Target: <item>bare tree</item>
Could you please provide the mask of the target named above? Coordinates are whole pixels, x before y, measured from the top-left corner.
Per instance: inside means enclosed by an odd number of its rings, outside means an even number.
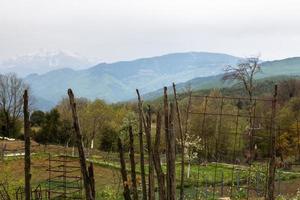
[[[16,74],[11,74],[1,75],[0,73],[0,112],[2,112],[4,117],[3,116],[4,127],[1,129],[4,130],[4,135],[8,137],[13,137],[15,132],[16,124],[16,123],[18,119],[22,114],[23,96],[24,91],[29,88],[27,84],[21,79],[16,76]]]
[[[225,69],[225,73],[223,77],[224,82],[225,81],[229,80],[234,81],[236,81],[243,84],[243,86],[249,97],[251,101],[252,100],[254,91],[255,89],[254,81],[255,75],[259,72],[261,72],[261,66],[259,63],[259,58],[257,57],[250,57],[252,58],[247,58],[239,62],[237,66],[227,66]]]
[[[261,72],[261,66],[259,62],[259,58],[257,57],[251,57],[243,60],[236,66],[227,66],[225,69],[225,73],[223,77],[224,82],[228,80],[233,81],[237,81],[237,82],[242,84],[249,98],[249,107],[248,109],[250,121],[249,119],[249,127],[247,131],[249,139],[249,153],[246,154],[251,155],[247,157],[247,162],[251,164],[251,161],[254,156],[254,147],[255,145],[253,139],[253,131],[255,123],[253,118],[252,116],[254,112],[255,102],[253,99],[255,89],[255,85],[254,80],[257,73]]]

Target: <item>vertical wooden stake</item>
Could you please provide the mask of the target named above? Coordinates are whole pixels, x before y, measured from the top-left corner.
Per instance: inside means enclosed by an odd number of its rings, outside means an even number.
[[[136,179],[136,165],[135,160],[134,143],[134,138],[132,126],[130,124],[129,129],[130,146],[130,155],[131,171],[132,186],[133,192],[133,198],[134,200],[138,200],[137,182]]]
[[[155,145],[154,143],[153,154],[153,159],[156,172],[157,176],[158,188],[159,196],[159,200],[166,200],[165,181],[165,175],[162,169],[160,157],[160,146],[161,128],[161,122],[162,120],[160,112],[157,112],[156,130]]]
[[[174,124],[174,108],[173,103],[170,103],[169,123],[169,132],[168,130],[169,140],[166,142],[170,143],[168,144],[169,150],[169,177],[168,177],[170,180],[170,200],[176,200],[176,168],[175,163],[176,157],[175,146],[176,142]]]
[[[124,157],[124,151],[122,142],[120,138],[118,138],[118,148],[120,157],[121,171],[122,178],[124,190],[123,195],[125,200],[131,200],[129,185],[127,177],[126,165]]]
[[[89,176],[91,188],[93,198],[95,199],[96,198],[95,185],[94,170],[93,163],[90,163],[90,165],[88,169]]]
[[[136,90],[138,98],[138,102],[139,116],[139,138],[140,156],[140,162],[141,174],[142,190],[143,196],[143,200],[147,200],[147,189],[146,184],[145,171],[144,156],[144,152],[143,135],[143,127],[144,119],[142,107],[142,103],[138,88]]]
[[[82,135],[81,133],[79,121],[78,117],[77,112],[74,94],[73,93],[71,89],[68,89],[68,94],[70,102],[70,104],[72,112],[73,124],[76,135],[76,142],[78,150],[80,161],[81,169],[81,173],[82,173],[85,190],[86,196],[86,200],[94,200],[91,189],[90,178],[89,179],[87,168],[85,155],[84,151]]]
[[[274,94],[272,103],[272,107],[271,126],[271,141],[270,158],[268,170],[268,180],[267,195],[266,199],[269,200],[274,200],[275,181],[276,167],[276,134],[275,117],[276,113],[277,95],[277,85],[275,85]]]
[[[164,123],[165,135],[166,153],[166,165],[167,169],[166,172],[166,176],[167,194],[167,200],[170,200],[170,182],[169,175],[170,177],[169,170],[170,166],[169,159],[170,161],[169,154],[169,119],[169,105],[168,100],[167,87],[164,87]]]
[[[25,164],[24,163],[25,168],[24,170],[25,172],[25,200],[31,200],[31,184],[30,186],[31,178],[31,157],[30,152],[31,154],[30,145],[30,125],[29,118],[28,99],[28,92],[26,89],[24,92],[23,98],[24,104],[23,108],[24,118],[24,130],[25,148],[25,160],[24,158]]]
[[[151,110],[149,105],[146,117],[146,124],[145,128],[147,145],[148,149],[148,160],[149,164],[148,185],[148,199],[150,200],[154,200],[155,198],[155,188],[154,177],[153,158],[152,140],[151,137]]]
[[[180,186],[180,195],[179,199],[182,200],[184,199],[184,180],[185,162],[184,156],[185,150],[185,144],[184,146],[185,141],[184,141],[185,139],[182,126],[180,110],[179,108],[177,95],[175,83],[173,83],[173,88],[175,103],[177,115],[177,120],[178,120],[180,136],[181,143],[181,169]]]

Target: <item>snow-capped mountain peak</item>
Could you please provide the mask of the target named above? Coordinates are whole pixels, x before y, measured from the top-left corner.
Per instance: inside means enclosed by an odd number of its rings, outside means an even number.
[[[85,57],[79,55],[79,54],[62,50],[56,50],[52,51],[44,50],[40,50],[40,51],[23,55],[13,57],[3,61],[0,64],[1,73],[7,73],[12,72],[16,73],[20,76],[25,76],[32,73],[42,74],[52,70],[63,68],[71,68],[76,70],[90,67],[98,63],[95,59],[89,59]]]

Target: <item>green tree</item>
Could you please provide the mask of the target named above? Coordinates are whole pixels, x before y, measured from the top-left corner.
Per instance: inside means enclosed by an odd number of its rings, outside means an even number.
[[[45,113],[42,111],[39,110],[35,111],[31,114],[30,119],[31,125],[34,126],[41,126],[45,119]]]
[[[66,127],[62,126],[66,124],[61,123],[59,112],[55,109],[53,109],[45,114],[45,118],[41,126],[40,130],[38,130],[35,136],[35,140],[40,143],[45,144],[53,143],[54,144],[62,144],[64,145],[68,143],[70,139],[70,131],[66,131]],[[69,129],[72,127],[68,126],[67,128]]]
[[[296,156],[298,160],[300,156],[300,98],[298,97],[293,97],[295,98],[291,98],[279,111],[279,114],[276,120],[279,129],[278,132],[279,137],[277,137],[277,153],[281,158],[282,161],[292,156]]]

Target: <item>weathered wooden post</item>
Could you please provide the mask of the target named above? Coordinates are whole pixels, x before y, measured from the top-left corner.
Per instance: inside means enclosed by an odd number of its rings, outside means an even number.
[[[170,110],[169,107],[167,92],[167,87],[164,87],[164,105],[165,125],[166,143],[166,147],[167,167],[167,200],[175,200],[176,198],[176,187],[175,166],[175,161],[176,157],[175,152],[175,141],[174,120],[174,108],[172,102],[170,105]]]
[[[157,112],[156,129],[156,134],[154,146],[153,151],[153,159],[156,172],[157,176],[158,188],[159,196],[159,200],[166,200],[165,181],[165,175],[162,169],[160,155],[160,147],[161,129],[161,122],[162,120],[160,112]]]
[[[149,172],[148,177],[148,199],[150,200],[154,200],[155,198],[155,188],[154,177],[153,158],[152,140],[151,137],[151,109],[149,105],[148,108],[146,118],[146,124],[145,128],[146,138],[148,150],[148,168]]]
[[[177,115],[177,119],[179,127],[180,136],[181,154],[181,169],[180,186],[180,195],[179,199],[182,200],[184,199],[184,180],[185,162],[184,156],[185,148],[185,144],[184,146],[185,141],[184,141],[185,139],[183,131],[181,117],[178,101],[176,89],[176,87],[175,83],[173,83],[173,87],[174,97],[176,109]]]
[[[143,132],[143,123],[145,123],[144,117],[143,114],[141,97],[140,96],[139,91],[137,88],[136,90],[138,98],[138,102],[139,118],[139,138],[140,156],[141,179],[142,185],[143,200],[147,200],[147,191],[145,173],[144,155]]]
[[[120,160],[121,168],[121,172],[123,184],[124,191],[123,194],[125,200],[131,200],[129,185],[127,177],[126,163],[125,162],[124,155],[124,151],[122,142],[120,138],[118,138],[118,147]]]
[[[83,177],[84,186],[85,188],[86,200],[94,200],[91,187],[90,178],[88,174],[87,168],[85,155],[84,151],[82,135],[81,133],[79,121],[78,117],[77,112],[74,94],[73,93],[71,89],[68,89],[68,94],[70,102],[70,106],[72,111],[73,124],[76,135],[76,142],[78,150],[80,161],[81,168],[81,172]]]
[[[134,200],[138,200],[137,182],[136,179],[136,166],[135,159],[134,142],[134,138],[132,126],[130,124],[129,129],[130,146],[130,157],[131,171],[131,175],[133,198]]]
[[[164,87],[164,123],[165,135],[166,153],[166,165],[167,169],[166,172],[166,176],[167,194],[167,200],[171,199],[170,198],[170,181],[169,176],[170,174],[169,170],[170,166],[169,161],[169,126],[169,104],[168,100],[167,87]]]
[[[276,129],[275,120],[276,114],[277,94],[277,85],[275,85],[274,92],[274,94],[272,102],[272,107],[271,126],[271,130],[270,132],[271,136],[270,141],[271,145],[270,154],[270,158],[268,170],[268,180],[267,195],[266,199],[269,200],[274,200],[275,181],[276,167]]]
[[[28,99],[28,92],[26,89],[24,92],[23,99],[24,107],[23,105],[24,123],[24,130],[25,148],[25,156],[24,161],[25,161],[24,165],[25,177],[25,200],[31,200],[31,157],[30,152],[31,154],[30,147],[30,125],[29,118]]]
[[[168,139],[169,147],[169,177],[168,177],[170,180],[170,200],[176,200],[176,165],[175,167],[176,155],[175,149],[176,141],[175,133],[174,120],[174,108],[173,103],[170,103],[169,125],[169,141]]]
[[[90,182],[92,194],[92,195],[95,200],[96,196],[95,185],[94,170],[93,163],[90,163],[89,168],[88,166],[88,171]]]

